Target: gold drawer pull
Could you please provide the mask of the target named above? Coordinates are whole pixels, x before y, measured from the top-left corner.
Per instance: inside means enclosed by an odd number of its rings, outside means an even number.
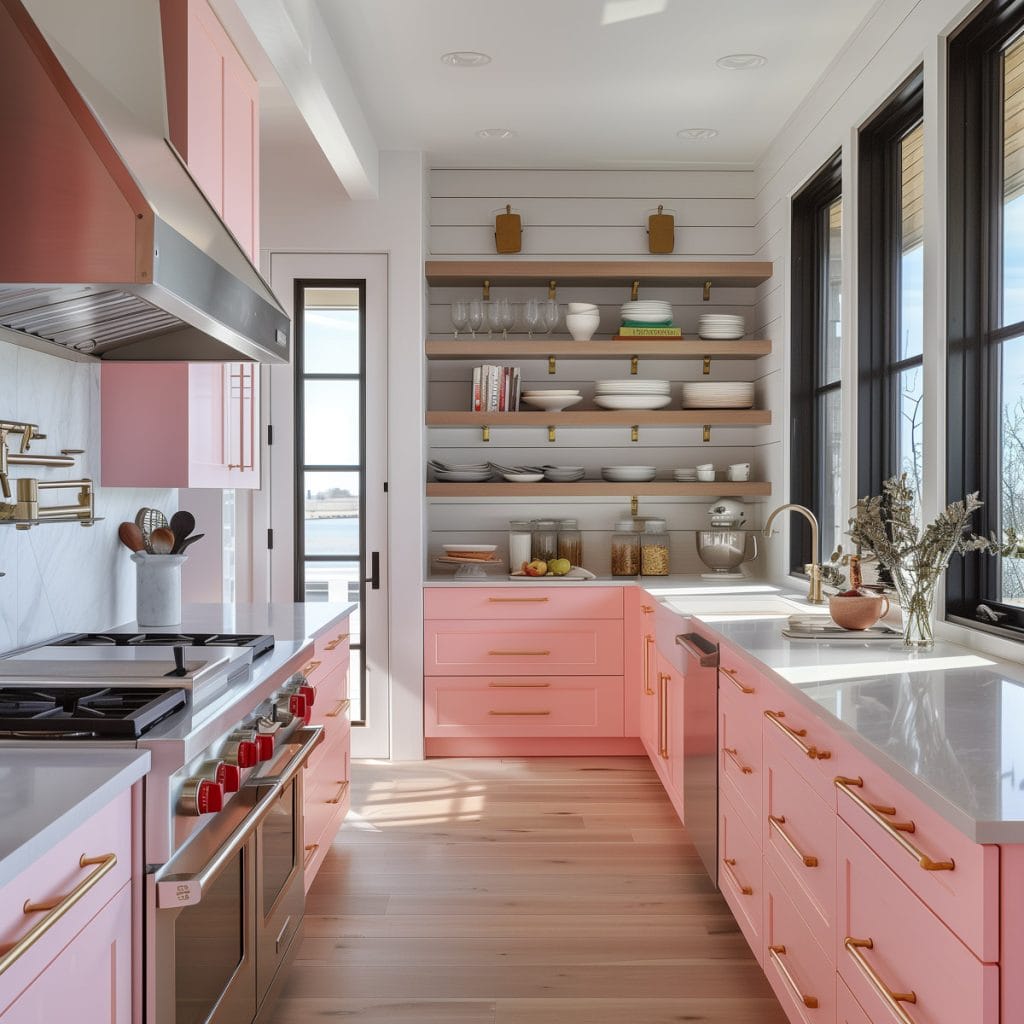
[[[737,862],[735,858],[723,858],[722,862],[726,872],[742,895],[749,896],[753,895],[753,891],[752,887],[741,884],[734,870]]]
[[[738,752],[736,748],[729,748],[723,747],[722,750],[737,767],[744,774],[748,775],[753,773],[753,768],[742,763],[738,757]]]
[[[318,849],[320,844],[311,844],[304,847],[305,855],[303,863],[303,870],[307,867]]]
[[[534,682],[512,683],[501,683],[492,681],[487,684],[491,688],[524,688],[528,689],[541,688],[550,688],[551,682]]]
[[[660,710],[659,721],[659,754],[662,759],[669,760],[668,737],[668,719],[669,715],[668,684],[671,677],[667,673],[658,672],[658,681]]]
[[[322,660],[313,660],[300,670],[303,675],[308,676],[323,664]]]
[[[800,990],[789,970],[781,958],[786,954],[786,947],[782,945],[769,945],[769,957],[774,963],[790,989],[800,1002],[807,1008],[818,1008],[819,1004],[817,997],[803,994]]]
[[[326,644],[324,650],[330,652],[334,650],[349,639],[350,635],[349,633],[344,633],[338,635],[335,639]]]
[[[351,700],[347,698],[343,698],[338,703],[333,710],[325,715],[326,718],[332,718],[339,717],[343,711],[347,710],[351,703]]]
[[[860,939],[848,936],[843,940],[846,950],[862,973],[903,1024],[916,1024],[901,1004],[905,1002],[915,1005],[917,1001],[915,992],[894,992],[874,970],[860,951],[862,949],[873,949],[873,942],[872,938]]]
[[[643,669],[644,691],[645,695],[650,696],[654,695],[655,691],[650,686],[650,673],[651,649],[654,643],[654,637],[647,633],[644,638],[643,659]]]
[[[546,603],[550,600],[546,595],[542,597],[489,597],[488,600],[491,603]]]
[[[552,712],[549,710],[530,710],[516,711],[494,710],[489,710],[488,715],[493,716],[515,717],[518,716],[549,716]]]
[[[916,831],[914,821],[902,822],[892,822],[882,815],[896,814],[896,810],[892,807],[871,804],[855,793],[851,787],[863,788],[863,778],[850,778],[839,776],[834,779],[834,786],[849,797],[896,840],[903,849],[913,857],[924,870],[932,871],[955,870],[955,861],[951,858],[944,861],[934,861],[907,839],[904,833]]]
[[[822,760],[830,759],[832,754],[828,751],[820,750],[815,746],[809,746],[800,739],[807,736],[807,729],[792,729],[780,720],[785,717],[785,712],[766,710],[764,716],[777,727],[811,759]]]
[[[21,938],[7,948],[0,957],[0,975],[10,967],[40,939],[108,873],[117,865],[117,855],[113,852],[93,857],[80,856],[79,867],[98,865],[97,869],[90,874],[65,895],[43,902],[24,901],[23,910],[25,914],[46,912],[46,916],[41,919]]]
[[[520,656],[529,657],[538,656],[536,657],[550,656],[551,650],[488,650],[489,656],[506,657]]]
[[[734,670],[720,666],[720,672],[726,675],[737,689],[744,694],[752,694],[755,692],[754,688],[747,686],[741,682]]]
[[[653,607],[648,605],[641,605],[641,610],[643,614],[648,615],[653,613],[654,611]]]
[[[797,857],[801,860],[806,867],[811,868],[818,867],[819,863],[816,856],[805,854],[798,848],[792,839],[782,827],[786,822],[785,816],[777,816],[769,815],[768,819],[770,829],[774,829]]]
[[[342,802],[349,787],[349,781],[340,782],[340,787],[335,796],[332,798],[326,801],[326,803],[334,805]]]

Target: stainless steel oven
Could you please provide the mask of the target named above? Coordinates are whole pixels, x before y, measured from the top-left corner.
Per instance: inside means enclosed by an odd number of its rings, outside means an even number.
[[[267,774],[251,776],[227,805],[170,860],[148,878],[147,909],[148,948],[153,951],[147,966],[148,1019],[154,1024],[237,1024],[255,1019],[281,968],[289,959],[302,924],[303,902],[302,768],[322,736],[322,726],[297,729],[281,747]]]

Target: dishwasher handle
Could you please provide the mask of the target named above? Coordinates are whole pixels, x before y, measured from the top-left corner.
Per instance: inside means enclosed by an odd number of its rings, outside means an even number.
[[[680,646],[692,657],[697,660],[700,666],[717,668],[719,664],[719,647],[697,633],[678,634],[675,639],[676,644]]]

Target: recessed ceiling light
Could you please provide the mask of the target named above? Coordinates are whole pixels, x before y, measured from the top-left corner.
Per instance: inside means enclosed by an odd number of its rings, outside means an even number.
[[[483,138],[489,138],[506,139],[516,136],[517,132],[509,128],[485,128],[477,131],[476,136]]]
[[[724,56],[715,61],[718,67],[728,70],[742,71],[751,70],[763,67],[767,62],[767,58],[761,55],[752,53],[738,53]]]
[[[458,67],[474,67],[486,65],[491,62],[491,57],[485,53],[474,51],[453,51],[443,54],[441,57],[442,62],[448,65]]]
[[[686,128],[677,132],[677,137],[686,141],[708,141],[718,136],[719,134],[718,130],[711,128]]]

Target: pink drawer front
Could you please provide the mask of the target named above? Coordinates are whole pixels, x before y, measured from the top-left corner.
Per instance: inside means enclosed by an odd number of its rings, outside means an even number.
[[[832,1024],[836,1019],[836,975],[832,964],[789,898],[787,889],[774,873],[770,865],[765,866],[765,912],[764,931],[765,951],[764,970],[771,985],[791,1022],[806,1024]]]
[[[834,776],[843,769],[839,759],[840,742],[837,736],[824,720],[823,713],[815,713],[776,686],[769,696],[763,715],[764,735],[784,740],[779,750],[822,800],[834,807],[835,797],[832,784]]]
[[[428,588],[424,591],[424,618],[429,619],[545,619],[550,618],[623,619],[623,587],[592,587],[551,582],[534,586],[526,584],[510,584],[504,587]]]
[[[719,687],[719,778],[721,786],[728,790],[737,810],[746,815],[746,823],[752,831],[759,833],[761,825],[762,789],[763,778],[761,713],[755,700],[732,690],[731,684],[727,681]]]
[[[859,752],[851,749],[842,756],[843,774],[835,781],[838,813],[879,857],[982,961],[999,961],[999,847],[974,843]]]
[[[857,1001],[844,981],[840,976],[837,980],[837,1024],[872,1024],[871,1020]]]
[[[480,675],[490,672],[530,675],[559,673],[578,675],[598,674],[621,675],[623,670],[623,643],[621,623],[610,623],[606,621],[547,619],[528,623],[508,622],[433,620],[425,623],[424,671],[426,675]]]
[[[836,816],[834,808],[821,800],[802,777],[782,755],[785,740],[768,731],[765,736],[764,758],[765,800],[762,835],[766,858],[806,922],[816,941],[831,956],[832,932],[835,914],[836,858]]]
[[[995,1024],[999,1019],[998,966],[979,962],[945,925],[911,892],[842,820],[838,825],[839,870],[836,959],[838,972],[870,1020],[887,1023],[908,1017],[918,1024]]]
[[[572,676],[567,678],[538,676],[525,679],[517,677],[457,678],[427,677],[425,688],[425,735],[429,737],[456,737],[623,736],[623,682],[621,676]]]
[[[726,685],[748,697],[754,697],[761,702],[767,699],[767,695],[777,689],[751,663],[727,645],[720,645],[720,682],[723,689]]]
[[[315,702],[312,710],[311,723],[329,725],[337,719],[348,717],[349,710],[348,685],[348,665],[339,665],[326,675],[310,680],[316,691]]]
[[[719,886],[758,962],[762,961],[762,915],[763,905],[762,878],[762,854],[756,835],[747,828],[728,796],[720,792],[719,802]]]

